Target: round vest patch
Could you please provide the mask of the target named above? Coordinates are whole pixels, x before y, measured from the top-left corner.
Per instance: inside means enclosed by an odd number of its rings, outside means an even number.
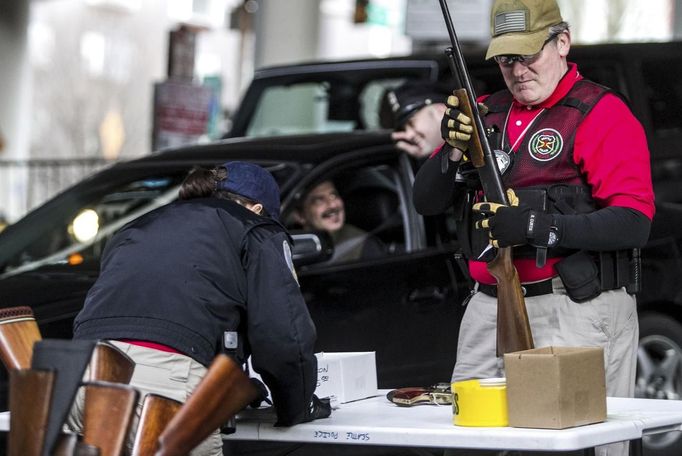
[[[538,131],[531,137],[528,148],[531,156],[535,160],[544,162],[552,160],[561,154],[563,147],[563,139],[560,133],[554,129],[547,128]]]

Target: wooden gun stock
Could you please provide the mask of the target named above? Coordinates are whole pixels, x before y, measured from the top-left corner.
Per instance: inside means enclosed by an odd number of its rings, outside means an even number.
[[[99,448],[101,456],[121,456],[128,434],[139,394],[137,390],[130,386],[116,383],[104,382],[85,383],[85,392],[83,430],[83,443]]]
[[[168,425],[159,438],[159,449],[155,456],[185,456],[208,436],[255,399],[258,395],[258,391],[237,363],[225,354],[219,354],[214,360],[204,377],[195,390]]]
[[[147,394],[144,400],[138,427],[136,433],[131,456],[154,456],[158,448],[158,439],[171,420],[177,413],[182,406],[181,402],[155,394]]]
[[[101,341],[96,344],[89,366],[90,368],[90,382],[102,381],[116,383],[128,384],[130,381],[134,372],[135,364],[133,360],[115,346],[105,342]]]
[[[31,364],[34,342],[41,340],[41,335],[32,311],[30,307],[24,306],[10,308],[0,309],[0,357],[8,370],[15,369],[28,369]]]
[[[498,358],[510,352],[532,349],[534,345],[523,294],[517,271],[513,264],[511,247],[498,248],[496,257],[487,266],[488,270],[497,280],[497,337],[496,350]]]
[[[55,376],[55,371],[31,369],[11,369],[10,374],[9,397],[10,421],[10,429],[8,443],[8,456],[41,456],[44,446],[51,399],[53,393]]]
[[[471,126],[474,128],[474,132],[471,137],[469,144],[468,155],[474,167],[478,169],[483,167],[486,165],[484,155],[483,147],[475,124]],[[462,88],[454,91],[455,95],[458,97],[460,105],[459,106],[460,111],[471,119],[473,119],[474,114],[472,108],[466,89]]]

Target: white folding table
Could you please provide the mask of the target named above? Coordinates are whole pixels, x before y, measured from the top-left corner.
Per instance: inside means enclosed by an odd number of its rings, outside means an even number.
[[[399,407],[389,402],[385,397],[386,390],[378,396],[350,403],[342,404],[340,409],[334,410],[331,417],[290,427],[273,427],[274,417],[271,412],[263,410],[246,410],[238,416],[236,433],[224,436],[225,439],[290,442],[421,447],[542,451],[563,451],[584,450],[585,454],[594,454],[594,446],[623,441],[635,441],[634,454],[641,451],[641,440],[643,436],[659,433],[682,430],[682,401],[641,399],[607,398],[607,420],[601,423],[560,430],[534,429],[504,427],[490,428],[453,426],[452,421],[452,410],[450,406],[423,405],[411,407]]]
[[[532,429],[504,427],[490,428],[453,426],[452,421],[452,410],[450,406],[437,406],[423,405],[411,407],[399,407],[389,402],[385,397],[386,391],[381,391],[379,396],[344,404],[332,413],[331,417],[290,427],[274,427],[275,416],[269,409],[245,410],[237,418],[237,430],[235,434],[223,435],[224,439],[260,441],[415,447],[544,451],[565,451],[584,450],[586,455],[594,454],[594,447],[614,442],[627,441],[638,442],[630,456],[641,454],[641,440],[643,436],[672,431],[682,431],[682,400],[666,400],[607,398],[607,420],[601,423],[560,430]],[[9,412],[0,412],[0,431],[9,431]]]

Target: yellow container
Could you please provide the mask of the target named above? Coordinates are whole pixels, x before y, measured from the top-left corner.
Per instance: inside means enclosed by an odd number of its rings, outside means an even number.
[[[508,416],[506,394],[506,378],[491,378],[489,379],[479,379],[456,382],[452,382],[453,402],[453,424],[459,426],[486,427],[501,427],[508,426]]]

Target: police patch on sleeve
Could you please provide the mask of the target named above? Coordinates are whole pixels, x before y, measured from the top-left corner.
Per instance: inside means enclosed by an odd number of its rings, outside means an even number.
[[[286,263],[293,277],[297,283],[299,283],[293,262],[292,256],[291,249],[287,241],[285,239],[283,242],[283,252]]]
[[[564,142],[562,136],[556,129],[546,128],[535,133],[531,138],[528,145],[529,152],[532,158],[538,161],[544,162],[552,160],[559,156],[562,151]]]

